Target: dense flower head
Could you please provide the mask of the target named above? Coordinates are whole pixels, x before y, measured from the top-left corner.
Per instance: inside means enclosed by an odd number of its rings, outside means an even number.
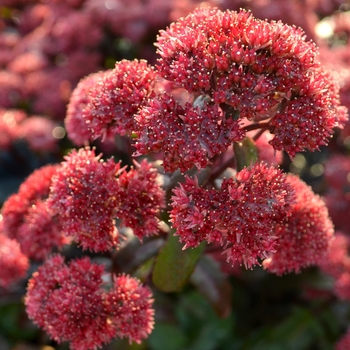
[[[263,263],[264,268],[273,273],[280,275],[287,273],[294,272],[298,273],[301,269],[318,263],[325,258],[334,233],[334,229],[333,224],[329,217],[327,208],[323,200],[313,192],[311,188],[298,177],[296,175],[288,174],[287,181],[294,188],[296,195],[296,202],[292,205],[291,214],[285,222],[277,222],[274,231],[279,243],[275,253],[270,255]]]
[[[133,61],[123,60],[116,63],[114,69],[105,73],[101,80],[90,89],[89,93],[88,102],[83,110],[82,114],[88,129],[92,134],[94,139],[105,136],[109,133],[123,135],[127,134],[130,135],[137,127],[134,120],[134,116],[150,96],[154,95],[153,90],[155,82],[155,73],[152,67],[143,60],[135,60]]]
[[[336,231],[333,239],[330,244],[326,257],[320,261],[319,266],[323,272],[335,278],[339,277],[345,272],[350,270],[350,258],[349,254],[350,244],[350,237],[342,232]]]
[[[18,231],[19,227],[23,224],[24,220],[24,216],[25,216],[31,204],[23,195],[16,193],[7,198],[7,199],[4,203],[2,208],[3,222],[3,228],[4,232],[8,237],[12,239],[16,239],[18,235]]]
[[[144,159],[140,164],[134,161],[135,167],[126,172],[121,173],[118,179],[118,188],[115,194],[116,202],[117,203],[115,212],[117,217],[122,220],[122,225],[133,229],[133,233],[140,239],[145,236],[153,235],[158,232],[159,216],[161,209],[165,207],[165,194],[157,180],[158,172]]]
[[[138,136],[138,140],[135,146],[137,150],[136,155],[161,151],[163,152],[163,166],[165,170],[169,172],[174,171],[179,168],[183,172],[191,168],[195,165],[198,169],[206,167],[210,162],[210,158],[217,154],[223,153],[233,141],[238,141],[242,139],[244,134],[239,128],[239,124],[235,121],[225,118],[222,111],[218,106],[214,106],[207,104],[204,100],[199,97],[197,106],[187,103],[184,106],[179,103],[171,96],[165,93],[151,100],[140,112],[137,118],[141,130]]]
[[[185,243],[184,249],[198,246],[201,242],[206,240],[210,243],[222,240],[221,239],[221,232],[215,229],[214,224],[207,215],[210,208],[214,206],[214,201],[216,194],[216,190],[205,189],[199,186],[197,179],[191,179],[190,177],[186,176],[184,183],[180,183],[178,187],[174,188],[171,205],[172,209],[170,213],[171,222],[176,230],[176,234],[180,236],[180,242]]]
[[[22,250],[28,257],[38,260],[44,259],[53,249],[60,248],[69,241],[64,236],[61,231],[61,223],[59,217],[49,213],[45,202],[48,197],[50,189],[52,177],[58,169],[59,165],[46,165],[34,171],[20,186],[18,192],[10,196],[5,202],[2,209],[3,221],[3,231],[9,238],[16,239],[20,245]]]
[[[103,266],[92,264],[88,258],[73,260],[67,267],[62,256],[56,255],[47,260],[29,280],[25,303],[28,316],[57,342],[70,341],[72,350],[95,349],[105,343],[110,342],[114,335],[113,327],[109,321],[101,287],[102,283]]]
[[[101,160],[101,155],[96,156],[94,149],[82,148],[77,151],[73,150],[70,154],[66,156],[64,161],[53,178],[49,197],[47,202],[50,210],[61,217],[64,232],[67,236],[72,238],[81,245],[83,249],[89,249],[93,251],[101,251],[108,250],[117,245],[119,239],[114,220],[114,212],[117,202],[115,196],[118,187],[116,177],[120,169],[120,163],[116,164],[112,158],[107,161]]]
[[[320,146],[327,144],[327,140],[333,133],[332,129],[343,124],[347,119],[347,111],[344,107],[339,106],[339,93],[331,79],[328,73],[319,68],[310,82],[301,89],[297,98],[291,99],[288,103],[288,107],[282,112],[278,112],[269,124],[270,130],[274,133],[275,137],[270,143],[276,150],[286,150],[289,155],[294,157],[295,153],[308,149],[311,151],[318,150]]]
[[[317,60],[318,52],[314,43],[306,41],[304,32],[299,28],[283,24],[280,22],[255,19],[248,11],[223,11],[213,8],[198,8],[194,12],[172,24],[165,31],[161,31],[156,44],[161,57],[158,61],[157,69],[163,78],[173,82],[195,96],[206,96],[210,103],[221,107],[225,112],[227,118],[246,119],[253,123],[263,121],[275,137],[269,143],[277,150],[285,150],[292,158],[297,152],[307,149],[314,151],[324,144],[332,133],[332,129],[345,120],[346,110],[340,106],[338,88],[328,72],[323,70]]]
[[[54,249],[69,243],[69,239],[62,234],[62,225],[58,216],[52,216],[45,201],[38,200],[31,205],[24,216],[23,223],[19,226],[16,237],[24,254],[32,259],[39,260],[44,260],[47,256],[51,254]]]
[[[237,261],[244,264],[248,268],[260,263],[258,259],[266,258],[267,254],[275,251],[277,239],[274,228],[279,222],[284,221],[289,214],[294,198],[294,192],[291,186],[286,183],[286,179],[280,170],[268,166],[264,163],[258,163],[237,173],[234,178],[224,179],[220,190],[209,190],[200,188],[196,181],[187,179],[185,184],[175,190],[172,199],[172,210],[170,216],[174,226],[177,230],[176,234],[180,236],[180,241],[186,243],[185,247],[197,246],[203,239],[209,242],[220,242],[227,256],[227,261],[233,263]]]
[[[72,260],[67,266],[62,256],[54,255],[46,261],[33,275],[29,281],[25,301],[26,308],[28,316],[52,338],[58,342],[69,341],[72,350],[82,350],[95,349],[109,342],[115,337],[128,337],[130,341],[135,341],[139,343],[142,339],[146,338],[153,328],[153,324],[152,293],[147,287],[142,286],[138,280],[127,275],[115,277],[113,287],[109,290],[105,289],[103,282],[104,266],[92,263],[88,257]]]
[[[325,200],[331,217],[336,228],[345,232],[346,234],[350,232],[349,222],[348,218],[350,213],[350,160],[349,156],[337,154],[330,157],[325,164],[325,171],[324,173],[327,185],[327,191],[325,195]]]
[[[80,81],[72,93],[67,108],[67,112],[65,120],[65,125],[67,132],[68,137],[78,146],[83,146],[87,142],[93,139],[93,136],[91,132],[87,127],[84,119],[83,118],[83,112],[90,100],[89,93],[90,89],[98,83],[98,81],[107,73],[104,71],[99,71],[99,72],[90,74],[82,79]]]
[[[17,241],[9,238],[0,231],[0,267],[1,265],[0,274],[0,286],[5,288],[16,282],[25,276],[29,267],[29,264],[27,256],[23,254]]]
[[[141,285],[138,280],[127,275],[119,275],[114,282],[114,288],[109,291],[107,298],[110,308],[109,312],[113,315],[112,322],[116,328],[118,337],[122,338],[127,337],[130,343],[134,341],[140,344],[143,339],[147,338],[153,329],[154,321],[154,311],[151,307],[153,301],[151,292],[149,288]]]

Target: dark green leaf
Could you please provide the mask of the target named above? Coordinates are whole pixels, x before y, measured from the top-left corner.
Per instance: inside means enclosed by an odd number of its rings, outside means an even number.
[[[158,255],[153,272],[153,282],[158,289],[164,292],[177,292],[181,290],[188,280],[195,267],[196,264],[204,249],[204,242],[199,247],[195,248],[183,250],[178,237],[170,234],[168,239]]]
[[[151,350],[176,350],[183,349],[187,341],[186,337],[183,331],[176,325],[169,324],[165,323],[157,322],[153,331],[148,339],[148,343]]]

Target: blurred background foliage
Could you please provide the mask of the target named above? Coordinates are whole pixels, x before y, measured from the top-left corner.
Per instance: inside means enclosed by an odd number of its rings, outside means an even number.
[[[233,273],[226,275],[211,261],[200,261],[201,270],[196,269],[187,286],[178,293],[163,293],[154,288],[156,315],[155,329],[148,339],[143,344],[129,344],[124,340],[117,340],[103,348],[107,350],[227,350],[235,349],[250,350],[332,350],[336,341],[345,333],[350,321],[350,302],[338,300],[332,293],[333,281],[315,268],[306,269],[301,274],[276,277],[259,268],[247,271],[242,268],[235,269]],[[15,34],[19,43],[36,44],[48,60],[43,69],[54,73],[55,80],[48,74],[46,78],[52,87],[52,101],[57,107],[53,109],[35,102],[40,101],[40,88],[37,95],[22,91],[9,92],[10,79],[0,79],[0,108],[20,108],[31,114],[39,113],[54,121],[63,128],[64,111],[71,92],[81,77],[92,72],[113,67],[116,60],[122,59],[145,58],[154,63],[156,59],[153,43],[159,29],[164,28],[179,16],[189,13],[201,1],[143,1],[119,2],[123,7],[112,7],[119,1],[61,1],[61,5],[68,8],[67,13],[84,13],[101,34],[92,45],[79,47],[79,36],[75,47],[51,48],[48,54],[34,36],[36,27],[41,27],[36,17],[27,17],[37,9],[60,5],[60,1],[18,0],[0,0],[0,34]],[[349,46],[347,29],[325,38],[318,36],[316,25],[322,20],[344,13],[350,9],[348,1],[325,0],[319,1],[271,0],[247,1],[249,0],[208,1],[209,4],[236,10],[240,7],[250,8],[257,17],[280,20],[302,26],[310,39],[329,47]],[[28,320],[23,305],[26,281],[8,290],[0,290],[0,350],[68,350],[68,344],[56,344]],[[74,146],[64,134],[57,138],[58,149],[54,152],[43,149],[39,151],[33,150],[25,140],[14,140],[9,148],[0,150],[0,205],[11,194],[16,192],[19,186],[30,173],[45,164],[61,162],[63,156]],[[285,156],[282,168],[300,175],[317,193],[324,194],[326,187],[323,176],[324,164],[331,153],[336,152],[348,155],[350,147],[349,136],[343,138],[338,132],[329,146],[320,152],[299,154],[292,163]],[[8,47],[1,46],[0,51],[0,73],[17,74],[17,78],[28,79],[34,71],[17,73],[11,64],[14,55],[7,61],[3,58]],[[152,261],[148,261],[136,271],[140,278],[146,278]],[[89,60],[90,54],[97,54],[92,63],[78,72],[74,68]],[[204,291],[201,287],[201,278],[211,278],[211,287]],[[20,45],[9,46],[17,56],[25,53]],[[74,54],[81,49],[85,55],[82,61],[74,61]],[[96,142],[97,150],[103,150],[106,156],[112,155],[114,150],[109,151]],[[57,91],[62,90],[62,83],[67,83],[68,93],[62,97]],[[67,35],[74,37],[74,26],[68,26]],[[56,80],[63,67],[68,74]],[[47,32],[49,40],[57,39],[54,33]],[[29,276],[38,266],[33,264]],[[57,13],[56,22],[62,20]],[[350,95],[347,91],[344,100]],[[30,42],[30,33],[34,37]]]

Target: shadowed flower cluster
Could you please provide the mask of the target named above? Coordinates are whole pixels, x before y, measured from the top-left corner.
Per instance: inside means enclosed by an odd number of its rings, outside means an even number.
[[[59,166],[57,165],[48,165],[34,171],[21,185],[17,193],[12,195],[7,199],[2,208],[3,222],[3,228],[4,232],[9,238],[16,239],[20,245],[24,254],[33,259],[40,260],[44,259],[56,248],[60,248],[69,241],[61,232],[62,227],[60,217],[49,212],[46,202],[52,182],[52,177],[56,172]]]
[[[62,256],[56,255],[47,260],[32,277],[29,281],[25,302],[28,315],[36,324],[47,332],[56,342],[69,341],[72,350],[82,350],[95,349],[117,337],[127,337],[131,341],[139,342],[148,336],[153,327],[152,292],[146,287],[142,286],[137,279],[124,275],[115,278],[114,285],[110,290],[103,289],[103,278],[104,266],[93,264],[87,257],[80,259],[72,260],[67,266]]]
[[[78,151],[74,150],[67,156],[61,166],[52,180],[52,184],[47,204],[52,213],[59,214],[62,219],[63,230],[66,235],[73,238],[77,242],[85,249],[90,249],[96,251],[101,251],[110,249],[119,242],[118,232],[114,220],[114,210],[117,204],[114,194],[117,190],[117,185],[116,176],[120,170],[120,163],[116,164],[112,158],[105,162],[101,160],[101,156],[96,156],[93,149],[86,148]]]
[[[139,164],[135,163],[136,167],[127,172],[125,167],[120,169],[120,163],[115,163],[112,158],[106,161],[101,160],[102,155],[96,156],[94,149],[83,148],[78,151],[74,150],[67,156],[52,180],[52,184],[47,204],[52,213],[59,214],[62,219],[64,233],[80,244],[83,249],[89,249],[95,252],[109,250],[117,246],[120,237],[116,225],[115,218],[122,219],[122,225],[132,228],[140,239],[145,236],[157,233],[158,219],[160,211],[164,206],[164,192],[156,180],[157,174],[146,160]]]
[[[28,257],[23,254],[17,241],[9,238],[0,232],[0,267],[1,265],[0,274],[0,287],[5,287],[5,288],[18,281],[19,279],[24,278],[29,267]]]
[[[249,168],[245,168],[232,178],[223,181],[220,190],[199,188],[198,182],[187,177],[185,183],[174,189],[174,195],[172,199],[172,208],[170,215],[173,225],[177,230],[176,234],[180,236],[180,241],[185,243],[185,248],[197,246],[204,240],[210,243],[218,242],[223,246],[229,262],[233,263],[237,261],[249,268],[259,263],[258,259],[265,259],[269,253],[275,252],[276,242],[275,227],[280,222],[284,222],[289,215],[294,199],[294,192],[292,187],[287,183],[286,178],[280,171],[272,167],[268,167],[265,163],[260,163]]]
[[[145,159],[140,164],[134,161],[135,167],[130,169],[128,172],[124,171],[118,178],[118,188],[114,195],[116,199],[117,204],[115,212],[117,217],[122,220],[122,225],[133,229],[133,232],[141,241],[143,237],[153,235],[158,233],[159,215],[160,211],[165,207],[165,196],[164,192],[157,181],[158,173]]]
[[[323,200],[313,192],[311,188],[298,177],[289,173],[287,176],[287,182],[294,190],[296,194],[296,201],[291,207],[291,214],[285,222],[278,222],[275,227],[275,233],[278,239],[279,246],[276,252],[263,262],[264,268],[273,273],[280,275],[286,273],[294,272],[298,273],[303,268],[313,265],[319,264],[325,257],[334,234],[334,229],[332,221],[330,220],[327,208]]]

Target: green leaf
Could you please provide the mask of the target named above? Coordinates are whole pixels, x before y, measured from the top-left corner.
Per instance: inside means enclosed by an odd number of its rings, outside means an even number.
[[[183,348],[187,342],[186,336],[184,332],[175,324],[175,325],[167,323],[157,322],[153,331],[149,337],[147,342],[151,350],[178,350]]]
[[[208,301],[200,294],[196,291],[186,291],[185,293],[181,293],[176,311],[176,318],[179,322],[179,326],[184,330],[188,338],[188,345],[180,349],[183,350],[207,350],[230,349],[241,349],[236,347],[235,336],[235,324],[234,315],[230,314],[227,318],[219,318]],[[228,343],[228,347],[224,345]]]
[[[235,152],[237,171],[239,171],[243,169],[243,168],[251,165],[257,162],[258,160],[258,152],[256,146],[254,142],[251,138],[247,137],[243,140],[243,141],[238,143],[234,142],[234,154]]]
[[[247,339],[242,349],[256,350],[263,349],[279,350],[280,349],[291,350],[298,349],[302,350],[311,349],[317,342],[317,349],[332,350],[331,344],[327,340],[324,334],[324,330],[319,320],[312,315],[309,310],[299,307],[295,307],[287,318],[282,322],[274,327],[263,328]]]
[[[9,340],[16,340],[33,339],[38,333],[38,329],[32,322],[28,320],[25,313],[25,309],[23,303],[19,301],[20,302],[15,302],[1,305],[0,310],[0,333],[4,335]]]
[[[192,284],[196,286],[197,290],[207,299],[212,306],[219,317],[227,317],[231,311],[232,287],[226,275],[222,272],[218,263],[210,257],[206,255],[201,257],[190,279]]]
[[[205,246],[203,242],[199,247],[183,250],[178,237],[170,234],[167,241],[161,250],[156,260],[153,272],[153,282],[160,291],[167,292],[177,292],[181,290],[187,282],[196,265],[197,262],[203,251]]]

